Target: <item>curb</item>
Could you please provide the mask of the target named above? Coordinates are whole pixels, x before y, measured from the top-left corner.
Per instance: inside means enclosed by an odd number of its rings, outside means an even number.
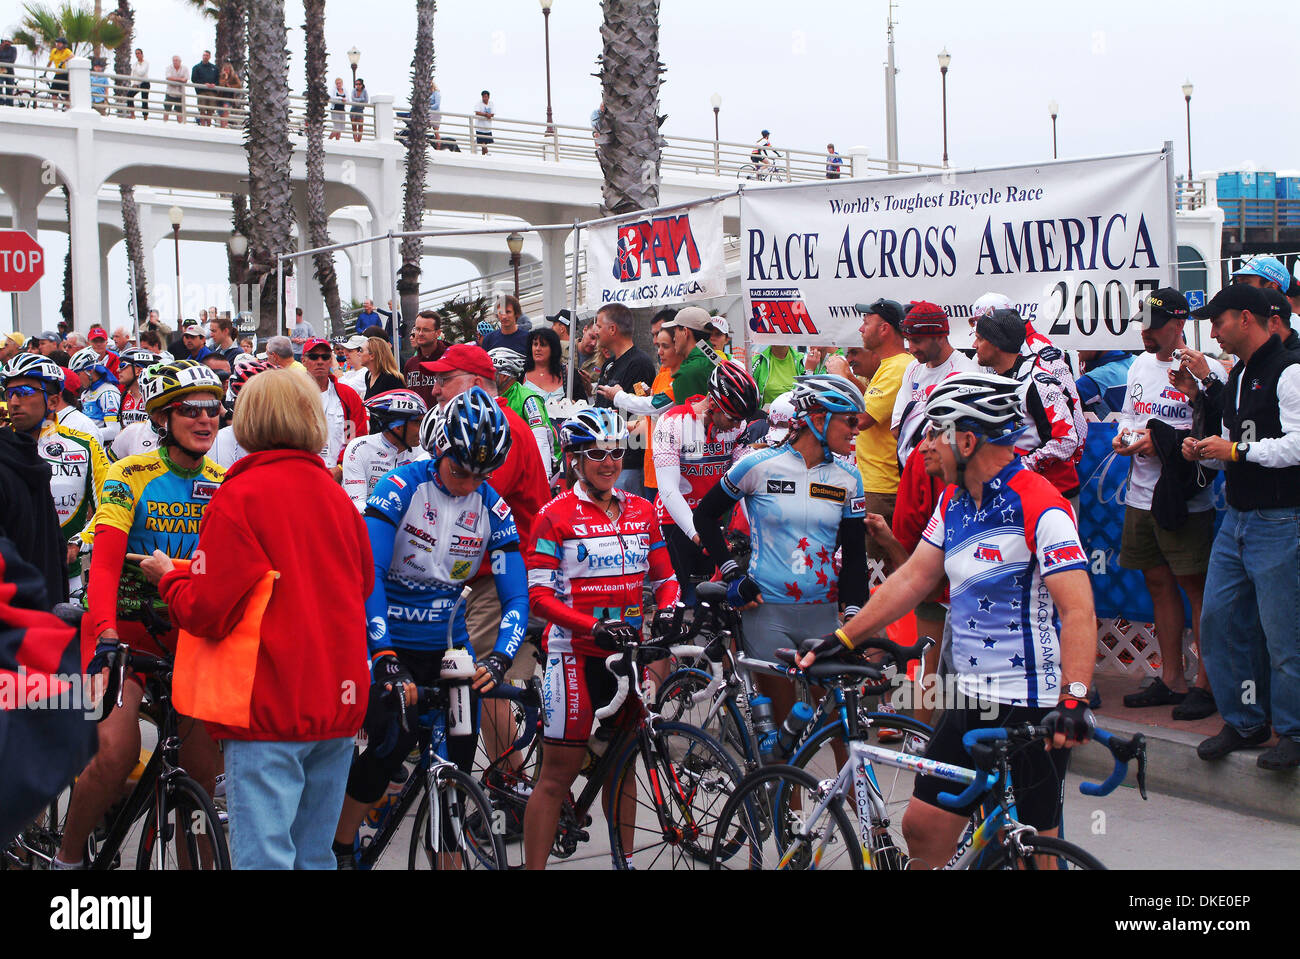
[[[1239,750],[1218,761],[1206,762],[1197,757],[1196,746],[1204,736],[1158,726],[1142,725],[1107,716],[1098,718],[1104,728],[1125,737],[1141,732],[1147,739],[1147,786],[1152,791],[1213,804],[1223,808],[1300,825],[1300,770],[1277,772],[1261,769],[1255,763],[1263,748]],[[1105,749],[1086,746],[1071,757],[1070,771],[1099,782],[1113,770],[1113,759]],[[1136,767],[1131,764],[1128,784],[1135,783]]]

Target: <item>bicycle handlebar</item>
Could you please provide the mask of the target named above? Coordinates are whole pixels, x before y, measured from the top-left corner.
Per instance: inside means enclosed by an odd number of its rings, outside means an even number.
[[[974,780],[959,794],[940,792],[937,797],[940,803],[951,808],[957,808],[969,805],[994,786],[1000,776],[1000,772],[988,772],[976,771]],[[980,742],[1001,741],[1009,738],[1007,729],[1000,727],[994,727],[969,731],[961,737],[963,746],[969,754],[973,746]]]
[[[1137,783],[1142,800],[1147,800],[1146,783],[1146,743],[1144,735],[1139,733],[1128,739],[1122,739],[1103,729],[1098,728],[1093,731],[1093,738],[1107,748],[1115,759],[1114,767],[1109,777],[1100,783],[1083,782],[1080,786],[1080,792],[1089,796],[1106,796],[1120,785],[1126,777],[1129,760],[1138,759]]]
[[[664,650],[665,647],[656,647],[651,643],[630,645],[604,659],[606,667],[616,677],[617,685],[615,693],[608,704],[595,710],[596,720],[604,720],[613,716],[621,709],[629,694],[631,687],[630,681],[635,671],[635,655],[644,645]],[[695,645],[676,644],[665,648],[673,656],[707,656],[708,648]],[[712,677],[705,690],[710,696],[724,682],[721,662],[709,658],[710,670]],[[622,663],[623,669],[615,668]]]

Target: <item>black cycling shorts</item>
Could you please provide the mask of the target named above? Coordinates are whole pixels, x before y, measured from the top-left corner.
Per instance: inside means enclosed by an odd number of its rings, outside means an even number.
[[[1012,783],[1019,821],[1040,830],[1054,829],[1060,826],[1069,750],[1046,750],[1040,741],[1014,748],[1010,760]],[[983,719],[979,709],[949,709],[944,712],[926,750],[926,758],[972,769],[972,758],[962,745],[961,738],[969,730],[1027,723],[1040,724],[1050,709],[999,704],[996,717]],[[917,776],[912,796],[928,804],[964,817],[969,816],[979,807],[982,799],[965,807],[954,808],[941,804],[937,797],[940,792],[959,794],[966,788],[964,784],[934,776]]]

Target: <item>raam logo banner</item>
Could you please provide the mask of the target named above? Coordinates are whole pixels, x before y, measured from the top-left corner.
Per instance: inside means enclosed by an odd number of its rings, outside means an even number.
[[[744,191],[741,206],[741,280],[750,305],[749,337],[758,344],[861,346],[860,319],[853,306],[883,297],[903,302],[925,299],[943,306],[950,318],[954,346],[970,346],[970,305],[987,291],[1003,293],[1058,346],[1091,349],[1140,348],[1139,327],[1130,321],[1142,294],[1175,281],[1168,157],[1162,152],[980,171],[925,174]]]
[[[648,211],[587,230],[587,307],[591,310],[615,301],[633,308],[656,306],[725,295],[726,284],[722,237],[722,202],[716,201],[660,214]]]

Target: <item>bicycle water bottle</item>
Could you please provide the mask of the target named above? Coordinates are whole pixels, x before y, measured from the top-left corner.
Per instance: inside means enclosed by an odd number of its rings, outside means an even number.
[[[750,704],[751,720],[755,736],[759,743],[760,753],[763,762],[771,762],[776,742],[775,733],[776,729],[773,706],[769,697],[759,694],[752,697]]]
[[[774,762],[784,762],[792,754],[796,745],[813,716],[813,709],[804,702],[797,702],[783,723],[777,736],[777,740],[774,752]]]
[[[477,671],[472,656],[468,650],[461,648],[450,649],[443,655],[440,675],[442,679],[459,680],[450,684],[448,688],[449,698],[447,713],[447,735],[452,736],[469,736],[472,732],[472,723],[470,712],[469,680],[473,678]]]

